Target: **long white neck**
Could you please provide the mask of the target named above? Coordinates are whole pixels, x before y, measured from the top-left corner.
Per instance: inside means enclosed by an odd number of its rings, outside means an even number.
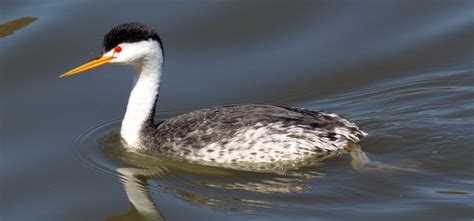
[[[154,54],[152,53],[139,62],[132,65],[135,70],[134,83],[129,99],[125,116],[122,122],[121,132],[121,136],[127,143],[130,147],[139,149],[146,148],[142,142],[142,134],[145,128],[153,123],[154,114],[155,110],[155,106],[159,92],[159,88],[162,74],[162,63],[163,63],[161,51]]]

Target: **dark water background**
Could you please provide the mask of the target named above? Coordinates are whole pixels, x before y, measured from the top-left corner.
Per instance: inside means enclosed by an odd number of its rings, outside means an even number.
[[[0,221],[57,220],[155,220],[346,220],[472,220],[474,216],[474,135],[474,45],[474,1],[191,1],[61,1],[1,0],[0,5],[0,68]],[[165,46],[165,72],[156,118],[164,119],[195,109],[217,105],[243,103],[262,103],[294,106],[336,112],[358,123],[370,136],[360,146],[377,167],[370,170],[353,169],[349,155],[326,160],[321,164],[298,169],[292,174],[253,173],[190,165],[125,153],[118,146],[116,136],[131,85],[130,67],[111,66],[61,80],[59,74],[98,55],[104,34],[117,23],[139,21],[153,25],[160,33]]]

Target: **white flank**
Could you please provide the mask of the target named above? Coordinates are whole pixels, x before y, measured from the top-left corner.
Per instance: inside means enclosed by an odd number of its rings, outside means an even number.
[[[324,134],[328,132],[314,130],[310,131],[296,125],[294,126],[286,127],[280,123],[274,123],[266,125],[259,124],[241,129],[232,137],[226,139],[224,144],[222,141],[212,143],[198,151],[198,155],[187,157],[192,160],[199,160],[210,161],[218,163],[236,163],[241,162],[264,163],[298,160],[302,159],[308,156],[323,152],[340,150],[347,145],[347,140],[343,137],[339,136],[336,140],[332,141],[321,137],[320,134]],[[284,134],[274,133],[275,129],[280,130],[285,130]],[[303,139],[299,136],[305,137]]]

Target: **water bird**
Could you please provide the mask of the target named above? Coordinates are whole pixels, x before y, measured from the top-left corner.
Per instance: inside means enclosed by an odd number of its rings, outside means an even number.
[[[152,28],[144,24],[135,22],[117,25],[105,35],[103,42],[103,52],[99,57],[83,65],[64,73],[61,77],[69,76],[107,64],[118,64],[131,65],[134,70],[134,82],[127,105],[126,112],[121,125],[120,136],[130,149],[152,151],[159,154],[163,153],[183,158],[190,161],[204,163],[213,163],[225,165],[263,163],[290,163],[321,155],[325,155],[343,150],[349,143],[357,143],[367,136],[357,125],[333,113],[297,108],[258,104],[230,105],[197,110],[174,117],[163,122],[155,123],[154,118],[161,80],[164,54],[162,42],[157,32]]]

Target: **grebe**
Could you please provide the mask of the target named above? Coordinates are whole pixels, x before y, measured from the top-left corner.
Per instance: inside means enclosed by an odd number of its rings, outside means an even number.
[[[139,150],[149,150],[172,155],[196,162],[225,164],[268,163],[294,162],[304,160],[316,156],[333,153],[344,149],[351,142],[356,143],[368,135],[353,123],[334,114],[330,113],[296,108],[254,104],[225,106],[193,111],[170,119],[157,124],[154,123],[155,107],[158,98],[162,72],[163,58],[164,54],[162,41],[155,30],[141,23],[126,23],[115,27],[105,35],[103,42],[103,52],[100,57],[67,72],[59,77],[68,76],[110,63],[124,64],[131,65],[135,71],[134,83],[129,99],[125,115],[121,126],[120,135],[127,144],[128,148]]]

